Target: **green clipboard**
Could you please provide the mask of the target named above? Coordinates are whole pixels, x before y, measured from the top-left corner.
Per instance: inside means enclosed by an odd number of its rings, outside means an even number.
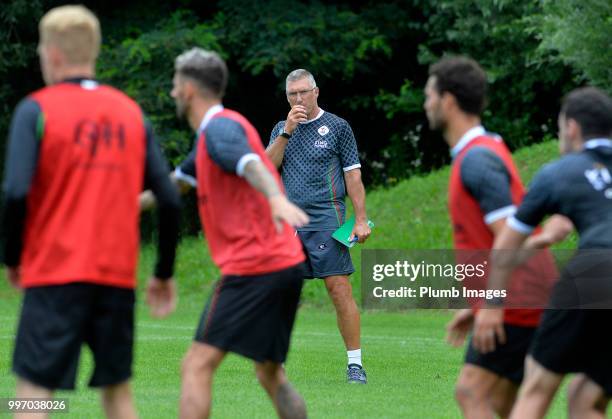
[[[345,246],[351,248],[357,244],[357,240],[349,241],[349,238],[352,232],[355,222],[355,218],[353,214],[342,226],[340,226],[332,235],[333,238]],[[371,229],[376,225],[370,220],[368,220],[368,225]]]

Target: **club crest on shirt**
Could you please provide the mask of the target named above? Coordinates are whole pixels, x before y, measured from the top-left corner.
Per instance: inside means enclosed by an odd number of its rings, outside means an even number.
[[[322,136],[325,136],[328,132],[329,134],[329,129],[325,124],[318,129],[318,133]]]

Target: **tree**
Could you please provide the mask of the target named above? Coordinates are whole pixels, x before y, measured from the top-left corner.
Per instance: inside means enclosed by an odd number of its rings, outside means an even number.
[[[562,61],[569,64],[580,72],[582,81],[587,81],[612,93],[612,3],[608,0],[546,0],[544,4],[544,13],[540,20],[541,40],[540,51],[544,53],[557,52]]]

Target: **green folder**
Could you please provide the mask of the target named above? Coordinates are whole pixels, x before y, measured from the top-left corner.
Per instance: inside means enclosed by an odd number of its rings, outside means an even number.
[[[333,238],[342,244],[350,248],[352,248],[358,242],[355,240],[349,241],[355,222],[355,218],[353,214],[342,226],[340,226],[332,235]],[[368,220],[368,225],[371,229],[376,225],[370,220]]]

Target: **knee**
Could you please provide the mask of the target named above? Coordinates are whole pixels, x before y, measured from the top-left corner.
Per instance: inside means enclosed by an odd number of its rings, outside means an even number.
[[[256,366],[256,376],[261,385],[265,388],[271,388],[277,385],[283,381],[284,373],[282,366],[280,364],[275,366],[268,365]]]
[[[218,362],[211,356],[207,356],[204,354],[197,354],[191,349],[185,356],[182,362],[181,373],[183,377],[197,375],[199,376],[212,374],[218,366]]]
[[[352,299],[352,288],[350,283],[347,278],[336,278],[327,282],[326,284],[327,290],[329,294],[333,301],[347,301],[348,299]]]
[[[262,369],[258,368],[256,370],[256,375],[257,379],[262,386],[266,388],[270,385],[273,379],[273,378],[269,373]]]
[[[456,383],[455,388],[454,395],[457,402],[461,407],[464,407],[477,404],[483,402],[483,395],[479,393],[477,388],[475,386],[464,380],[460,380]]]
[[[521,394],[526,396],[543,395],[548,395],[555,392],[556,388],[552,385],[550,385],[544,377],[540,376],[526,376],[521,386]]]
[[[103,400],[107,402],[112,402],[119,399],[127,397],[131,397],[131,388],[129,382],[124,382],[120,383],[103,387],[101,392]]]

